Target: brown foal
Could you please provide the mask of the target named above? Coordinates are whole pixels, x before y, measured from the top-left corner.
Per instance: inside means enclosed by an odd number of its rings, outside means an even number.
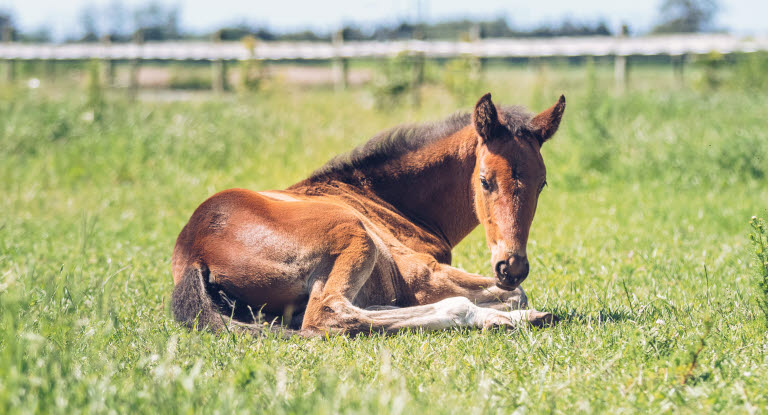
[[[281,322],[281,333],[308,335],[327,333],[393,332],[405,328],[441,329],[451,327],[516,327],[522,324],[549,324],[556,318],[551,314],[527,309],[527,299],[520,285],[529,273],[526,246],[539,195],[546,183],[546,169],[539,149],[556,132],[565,108],[564,96],[552,107],[535,116],[519,107],[496,107],[488,93],[479,100],[472,114],[457,114],[439,123],[397,127],[378,135],[349,154],[332,160],[306,179],[284,190],[257,192],[235,188],[215,194],[198,207],[178,237],[173,255],[173,311],[177,320],[191,327],[238,328],[254,332],[265,330],[264,321]],[[495,278],[472,274],[451,266],[451,250],[479,224],[484,225]]]

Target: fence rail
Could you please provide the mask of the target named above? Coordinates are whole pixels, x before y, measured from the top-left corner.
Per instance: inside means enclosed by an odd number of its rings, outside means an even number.
[[[135,92],[139,87],[139,72],[142,61],[206,61],[211,63],[211,88],[218,93],[227,89],[227,62],[257,59],[268,61],[291,60],[329,60],[333,62],[333,77],[337,88],[342,89],[347,85],[349,58],[387,58],[403,54],[413,56],[415,65],[422,69],[414,71],[415,84],[421,83],[425,58],[449,58],[468,55],[480,58],[543,58],[550,57],[611,56],[614,62],[614,77],[619,88],[626,88],[629,78],[629,59],[634,56],[671,56],[675,72],[682,81],[686,56],[715,52],[724,53],[768,51],[768,37],[747,38],[724,34],[698,34],[638,37],[577,37],[498,39],[481,39],[469,42],[447,41],[428,41],[344,42],[337,35],[332,42],[236,42],[210,41],[110,43],[30,44],[10,42],[0,42],[0,61],[5,68],[5,80],[13,82],[16,72],[16,63],[20,61],[42,61],[46,62],[100,59],[104,67],[107,85],[115,85],[115,61],[129,61],[129,89]]]
[[[271,60],[322,60],[344,58],[383,58],[405,53],[418,53],[430,58],[447,58],[466,55],[488,58],[495,57],[519,57],[634,56],[702,54],[712,52],[726,53],[768,51],[768,37],[748,38],[729,35],[671,35],[627,38],[605,37],[514,39],[484,39],[471,42],[431,41],[349,42],[338,43],[324,42],[258,42],[252,50],[241,42],[163,42],[131,43],[29,44],[8,42],[0,44],[0,60],[73,60],[96,59],[129,60],[133,59],[152,60],[198,60],[202,61],[258,59]]]

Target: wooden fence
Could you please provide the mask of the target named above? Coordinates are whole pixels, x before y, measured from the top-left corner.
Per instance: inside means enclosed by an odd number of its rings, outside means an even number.
[[[221,41],[199,42],[143,42],[139,39],[132,43],[27,44],[4,41],[0,45],[0,58],[8,67],[6,73],[13,77],[13,62],[23,60],[65,61],[99,59],[110,65],[112,61],[129,61],[133,69],[137,71],[141,60],[168,61],[210,61],[214,69],[213,87],[222,87],[225,62],[251,60],[277,61],[282,60],[331,60],[341,73],[336,77],[337,83],[346,84],[346,60],[354,58],[387,58],[403,54],[411,54],[426,58],[449,58],[463,56],[474,56],[480,58],[529,58],[599,56],[614,57],[617,82],[625,80],[628,69],[627,58],[634,56],[667,56],[678,57],[715,52],[723,54],[768,51],[768,37],[742,37],[724,34],[697,34],[637,37],[587,37],[484,39],[469,42],[449,41],[421,41],[417,40],[378,42],[344,42],[338,36],[331,42],[227,42]]]

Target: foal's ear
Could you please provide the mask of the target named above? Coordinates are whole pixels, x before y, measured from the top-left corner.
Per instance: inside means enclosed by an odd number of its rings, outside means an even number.
[[[532,131],[537,137],[540,144],[542,144],[553,136],[558,129],[565,107],[565,98],[562,94],[555,105],[535,116],[531,121]]]
[[[497,111],[495,105],[491,99],[491,94],[487,93],[480,98],[475,107],[472,117],[473,124],[479,136],[485,141],[492,139],[496,130],[500,127]]]

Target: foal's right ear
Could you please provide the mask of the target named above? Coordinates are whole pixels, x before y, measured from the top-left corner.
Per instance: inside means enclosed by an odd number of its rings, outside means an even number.
[[[472,117],[473,123],[477,133],[481,137],[484,142],[493,138],[494,134],[499,128],[501,126],[495,104],[491,101],[491,94],[487,93],[480,98],[475,107]]]

